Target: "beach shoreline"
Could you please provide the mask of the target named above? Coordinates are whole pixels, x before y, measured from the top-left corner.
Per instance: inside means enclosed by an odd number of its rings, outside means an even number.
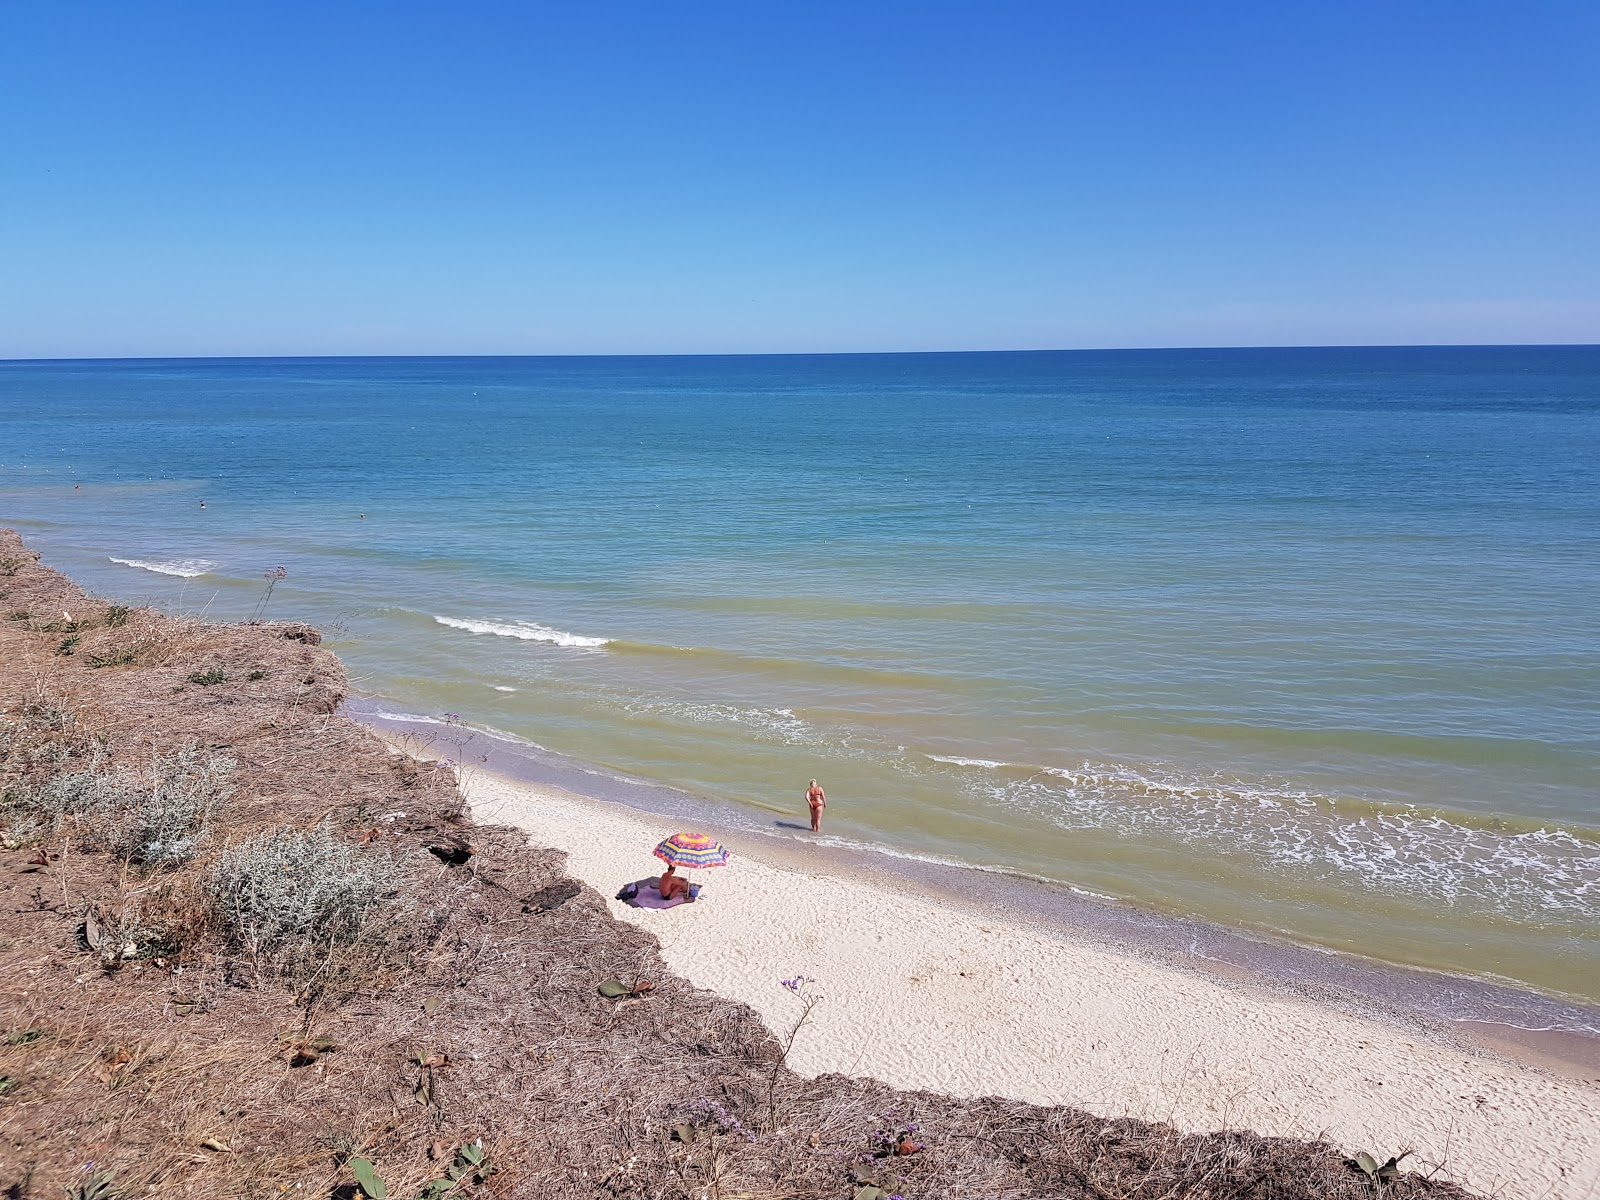
[[[792,1029],[801,1007],[779,980],[807,975],[824,997],[795,1039],[789,1064],[803,1074],[863,1074],[897,1087],[970,1097],[989,1095],[1168,1123],[1188,1133],[1247,1128],[1268,1136],[1327,1138],[1350,1153],[1414,1151],[1410,1164],[1507,1200],[1590,1196],[1600,1184],[1600,1067],[1573,1056],[1573,1043],[1484,1025],[1455,1027],[1336,991],[1283,985],[1244,967],[1176,956],[1100,933],[1079,932],[896,873],[850,866],[801,842],[715,829],[734,845],[734,866],[697,877],[707,885],[699,904],[657,913],[606,900],[614,915],[656,935],[668,967],[696,985],[750,1005],[781,1039]],[[515,825],[534,843],[567,853],[570,873],[609,898],[625,883],[653,874],[649,849],[674,819],[579,792],[461,764],[462,787],[477,823]],[[421,757],[439,757],[436,749],[386,731],[390,745]]]
[[[1109,944],[1162,962],[1340,1006],[1358,1015],[1423,1026],[1440,1036],[1585,1080],[1600,1079],[1600,1008],[1576,996],[1543,992],[1515,980],[1452,973],[1359,956],[1264,931],[1231,928],[1200,917],[1157,911],[1055,880],[954,860],[942,860],[824,833],[813,838],[798,807],[790,814],[771,806],[749,809],[569,759],[521,739],[454,720],[401,712],[370,697],[347,700],[346,711],[390,741],[425,756],[443,758],[470,772],[481,769],[532,785],[614,804],[656,819],[731,833],[780,866],[873,879],[879,886],[919,894],[936,903],[954,901],[988,911],[1007,921]]]

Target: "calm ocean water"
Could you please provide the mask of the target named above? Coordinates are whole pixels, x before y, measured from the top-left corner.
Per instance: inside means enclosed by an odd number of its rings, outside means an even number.
[[[400,712],[459,717],[583,761],[742,805],[759,823],[799,822],[812,775],[829,789],[828,837],[889,852],[1029,873],[1106,895],[1403,963],[1506,978],[1600,1000],[1600,347],[1099,352],[741,358],[270,360],[0,363],[0,518],[93,590],[232,619],[251,612],[267,568],[286,566],[268,613],[333,626],[356,685]]]

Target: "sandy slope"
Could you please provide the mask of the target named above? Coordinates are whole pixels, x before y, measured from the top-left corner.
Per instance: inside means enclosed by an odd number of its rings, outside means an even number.
[[[949,902],[902,896],[871,883],[795,869],[745,854],[735,838],[736,865],[700,877],[709,885],[701,903],[663,912],[640,911],[612,901],[616,915],[656,933],[670,967],[694,983],[751,1004],[775,1030],[788,1031],[799,1004],[777,981],[798,974],[813,976],[826,998],[797,1040],[790,1064],[806,1074],[836,1071],[874,1076],[896,1086],[1076,1105],[1103,1114],[1161,1119],[1194,1132],[1244,1126],[1268,1134],[1327,1137],[1348,1150],[1369,1149],[1381,1157],[1408,1146],[1475,1190],[1516,1200],[1583,1200],[1600,1195],[1600,1087],[1495,1060],[1340,1010],[1197,974],[1104,945],[1075,942]],[[477,821],[518,824],[538,843],[568,851],[571,872],[610,897],[622,883],[653,873],[649,847],[673,828],[626,808],[479,774],[464,781]]]

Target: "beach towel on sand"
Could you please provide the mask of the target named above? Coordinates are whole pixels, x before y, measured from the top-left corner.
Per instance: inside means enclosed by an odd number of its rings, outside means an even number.
[[[666,909],[685,903],[699,895],[700,885],[692,883],[689,888],[689,896],[678,895],[671,900],[664,899],[657,887],[656,876],[625,885],[617,894],[616,898],[634,907],[650,909]]]

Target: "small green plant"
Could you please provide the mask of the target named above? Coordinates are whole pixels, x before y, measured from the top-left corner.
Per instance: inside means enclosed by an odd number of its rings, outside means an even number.
[[[30,628],[35,632],[71,634],[95,627],[92,619],[85,619],[79,620],[73,619],[67,614],[63,614],[62,620],[31,624]]]
[[[63,639],[56,648],[54,653],[58,656],[71,656],[81,640],[80,635],[74,634]]]
[[[107,667],[133,664],[136,656],[136,651],[130,647],[119,651],[112,651],[102,655],[90,655],[85,660],[87,666],[95,669]]]
[[[105,619],[108,627],[117,628],[125,626],[131,613],[130,606],[117,604],[111,606],[107,609]]]
[[[327,1125],[323,1134],[316,1138],[317,1144],[332,1151],[336,1163],[342,1165],[348,1162],[365,1144],[364,1132],[358,1128]]]
[[[262,669],[256,669],[249,672],[247,677],[249,681],[257,681],[267,678],[268,672]]]
[[[0,576],[9,577],[15,576],[28,559],[14,555],[0,556]]]
[[[31,613],[26,610],[11,610],[6,615],[6,620],[17,621],[28,621],[31,617]]]
[[[368,1158],[359,1156],[350,1159],[347,1164],[351,1170],[363,1195],[371,1200],[382,1200],[387,1194],[387,1186],[381,1177],[377,1174],[375,1166]]]
[[[114,1184],[115,1171],[93,1171],[80,1183],[66,1187],[65,1192],[67,1200],[113,1200],[118,1194]]]
[[[611,999],[632,998],[642,996],[653,988],[653,984],[636,978],[632,984],[619,979],[608,979],[599,984],[597,989],[600,995]]]
[[[13,1077],[5,1075],[0,1075],[0,1096],[4,1096],[9,1091],[16,1087],[19,1082]]]
[[[495,1169],[493,1162],[486,1155],[481,1138],[460,1148],[442,1178],[435,1179],[426,1184],[418,1195],[417,1200],[441,1200],[469,1184],[484,1182]]]
[[[1400,1175],[1399,1162],[1406,1154],[1391,1157],[1380,1165],[1372,1155],[1362,1150],[1347,1162],[1353,1168],[1361,1171],[1371,1181],[1376,1184],[1393,1181]]]
[[[212,686],[227,682],[226,672],[220,667],[213,667],[206,670],[192,673],[188,677],[189,682],[204,686]]]
[[[12,1031],[5,1036],[4,1044],[12,1046],[26,1045],[41,1039],[47,1035],[48,1030],[36,1027],[29,1027]]]

